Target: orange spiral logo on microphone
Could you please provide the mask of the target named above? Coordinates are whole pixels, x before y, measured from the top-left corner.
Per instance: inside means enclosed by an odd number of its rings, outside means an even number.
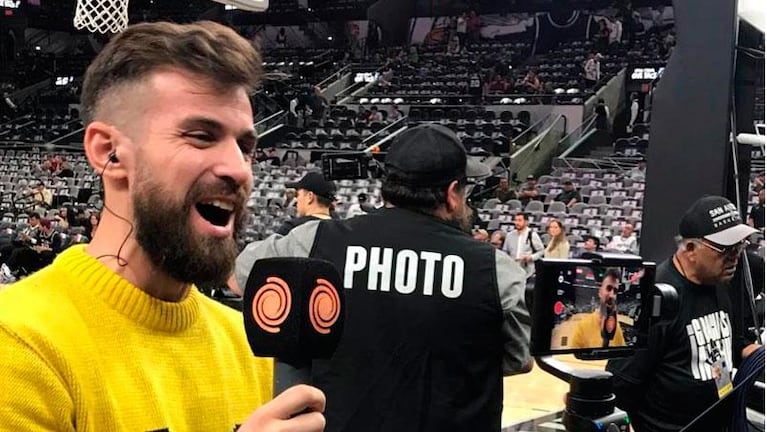
[[[331,328],[340,316],[340,308],[341,308],[339,296],[334,286],[328,281],[324,279],[317,279],[317,285],[313,290],[310,297],[309,306],[309,315],[310,321],[314,330],[321,334],[329,334]]]
[[[292,298],[290,290],[286,282],[280,278],[276,277],[267,277],[265,284],[256,291],[252,305],[252,310],[253,316],[258,326],[263,330],[270,333],[277,333],[281,330],[279,326],[287,319],[291,308]]]

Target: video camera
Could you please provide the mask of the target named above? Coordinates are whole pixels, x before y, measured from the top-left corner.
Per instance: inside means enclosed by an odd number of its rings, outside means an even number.
[[[384,172],[382,163],[374,158],[374,154],[370,151],[364,151],[360,152],[334,153],[325,153],[321,155],[321,162],[323,175],[326,180],[334,181],[341,180],[352,180],[374,178],[379,178],[383,177]]]
[[[593,360],[630,356],[635,350],[645,348],[650,325],[656,322],[673,318],[678,308],[677,291],[668,284],[655,284],[655,262],[644,262],[640,256],[609,253],[592,253],[572,260],[546,259],[536,262],[536,276],[532,312],[531,352],[541,369],[571,384],[562,422],[568,432],[593,431],[628,431],[629,419],[626,413],[615,408],[615,396],[612,392],[612,373],[598,370],[578,370],[550,356],[557,354],[573,353],[578,359]]]

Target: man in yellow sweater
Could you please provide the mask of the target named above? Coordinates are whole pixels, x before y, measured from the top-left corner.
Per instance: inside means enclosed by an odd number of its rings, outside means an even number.
[[[257,142],[248,94],[259,78],[261,62],[258,52],[231,29],[209,22],[186,25],[159,23],[134,25],[112,39],[88,68],[83,85],[82,106],[85,129],[84,146],[88,161],[104,181],[105,205],[98,233],[88,246],[74,246],[57,257],[53,264],[0,292],[0,431],[234,431],[320,431],[324,426],[324,395],[309,386],[294,387],[272,400],[272,361],[252,357],[244,334],[241,315],[200,295],[193,285],[227,280],[238,252],[234,240],[252,184],[251,155]]]
[[[619,324],[617,316],[617,292],[621,278],[621,274],[619,268],[607,268],[598,292],[599,302],[599,308],[586,316],[577,323],[569,348],[597,348],[622,346],[626,345],[622,330]]]

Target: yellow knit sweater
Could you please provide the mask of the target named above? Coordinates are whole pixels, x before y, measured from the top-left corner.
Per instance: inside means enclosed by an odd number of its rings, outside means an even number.
[[[205,297],[194,288],[182,302],[172,303],[156,300],[110,270],[85,252],[84,246],[75,246],[62,253],[53,264],[22,281],[0,291],[0,431],[123,431],[140,432],[164,430],[175,432],[186,431],[231,432],[253,411],[272,397],[272,360],[254,358],[248,347],[240,314]]]

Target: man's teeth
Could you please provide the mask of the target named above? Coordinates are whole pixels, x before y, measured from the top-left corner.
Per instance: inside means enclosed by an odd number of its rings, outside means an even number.
[[[206,201],[202,202],[202,204],[209,205],[211,205],[222,209],[228,211],[233,211],[234,209],[234,205],[230,203],[218,200],[212,200],[210,201]]]

